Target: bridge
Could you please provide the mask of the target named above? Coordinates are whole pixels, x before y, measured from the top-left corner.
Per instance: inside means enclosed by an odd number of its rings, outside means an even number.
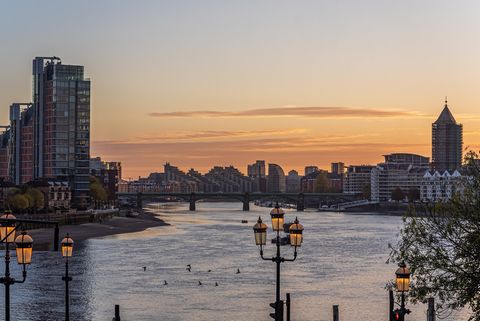
[[[116,197],[125,198],[132,198],[136,199],[137,208],[141,209],[144,200],[169,199],[180,199],[189,203],[189,211],[196,211],[196,201],[204,199],[216,200],[220,199],[231,200],[237,200],[243,203],[243,211],[250,211],[250,201],[269,199],[268,200],[286,200],[296,203],[297,211],[304,211],[306,199],[313,199],[321,201],[335,201],[342,203],[355,200],[358,196],[354,194],[336,193],[257,193],[241,192],[233,193],[211,192],[213,193],[205,192],[180,193],[174,192],[118,192]]]

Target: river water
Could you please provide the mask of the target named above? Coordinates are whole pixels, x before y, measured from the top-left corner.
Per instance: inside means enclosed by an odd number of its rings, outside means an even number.
[[[71,321],[111,320],[114,314],[114,304],[120,304],[122,321],[262,321],[273,320],[267,316],[273,310],[267,305],[275,299],[275,263],[261,260],[254,242],[252,227],[259,215],[269,224],[269,209],[253,206],[250,212],[242,212],[240,203],[198,203],[196,212],[189,212],[186,203],[150,204],[148,209],[155,212],[173,226],[152,228],[146,231],[89,240],[76,247],[71,263]],[[302,213],[287,212],[285,221],[293,221],[296,215],[305,227],[304,240],[297,261],[282,264],[282,296],[290,291],[292,300],[292,321],[319,321],[332,319],[332,305],[339,304],[341,320],[388,321],[388,294],[384,288],[387,281],[393,279],[396,266],[385,263],[389,254],[388,243],[396,241],[402,222],[400,217],[381,215],[365,215],[307,211]],[[64,284],[61,279],[64,269],[63,261],[56,252],[35,252],[26,283],[12,285],[12,321],[31,321],[64,320]],[[413,311],[406,320],[426,321],[426,305],[410,306]],[[281,253],[288,259],[293,253],[291,246],[284,246]],[[466,321],[467,317],[454,314],[444,320]],[[265,250],[266,257],[274,254],[274,246],[268,243]],[[17,265],[13,264],[13,276],[21,275]],[[192,264],[191,273],[186,270],[186,264]],[[0,296],[1,310],[4,301],[2,292]],[[249,224],[242,224],[240,220],[248,220]]]

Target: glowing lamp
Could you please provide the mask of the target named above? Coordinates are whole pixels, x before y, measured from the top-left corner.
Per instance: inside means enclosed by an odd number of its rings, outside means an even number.
[[[289,229],[290,239],[290,244],[293,246],[297,247],[301,246],[301,245],[303,241],[303,232],[304,228],[302,224],[299,223],[298,218],[296,218],[293,224],[291,224]]]
[[[278,203],[277,203],[274,209],[272,209],[270,213],[272,222],[272,229],[275,231],[279,231],[283,230],[285,212],[279,207]]]
[[[410,269],[406,266],[405,262],[402,261],[399,265],[399,267],[395,273],[396,275],[396,283],[397,291],[400,292],[407,292],[409,291],[410,279]]]
[[[69,234],[67,234],[65,238],[62,240],[61,244],[62,256],[66,258],[71,257],[73,253],[73,246],[74,242],[73,239],[69,237]]]
[[[256,245],[265,245],[266,243],[267,229],[267,225],[263,223],[260,217],[259,217],[257,222],[254,226],[253,228],[254,232],[255,240]]]
[[[24,231],[15,239],[16,247],[16,253],[18,265],[19,264],[27,265],[31,263],[32,255],[33,243],[33,239]]]
[[[5,214],[0,217],[2,219],[11,220],[13,221],[6,221],[0,222],[0,237],[3,242],[9,243],[13,243],[15,240],[15,232],[16,222],[14,221],[16,218],[10,211],[6,211],[3,213]]]

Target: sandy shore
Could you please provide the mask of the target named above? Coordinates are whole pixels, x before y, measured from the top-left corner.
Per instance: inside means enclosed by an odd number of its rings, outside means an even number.
[[[143,212],[139,216],[134,218],[130,217],[114,217],[111,219],[102,223],[89,223],[78,225],[70,225],[60,226],[60,230],[59,237],[60,241],[68,232],[77,244],[88,239],[93,238],[126,233],[139,232],[151,227],[164,226],[170,225],[152,214],[147,212]],[[49,250],[53,249],[54,235],[54,228],[49,229],[38,229],[29,231],[29,235],[31,235],[34,241],[34,249],[41,250]]]

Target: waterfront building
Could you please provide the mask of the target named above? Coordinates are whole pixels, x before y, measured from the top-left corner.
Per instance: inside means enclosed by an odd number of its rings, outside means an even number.
[[[108,199],[112,200],[116,199],[116,194],[118,191],[118,184],[121,179],[121,162],[113,162],[103,161],[100,157],[90,158],[90,174],[95,177],[98,178],[106,190],[108,195]]]
[[[371,173],[371,201],[383,202],[390,201],[392,193],[395,189],[400,188],[403,192],[406,198],[409,192],[413,189],[420,191],[420,188],[424,174],[429,168],[429,158],[420,155],[405,153],[393,153],[395,154],[384,155],[385,161],[372,168]]]
[[[372,165],[352,165],[347,167],[344,178],[343,183],[343,189],[344,193],[353,194],[364,194],[368,189],[368,194],[370,193],[371,181],[371,173],[374,166]]]
[[[319,175],[324,173],[325,172],[316,171],[312,172],[302,177],[300,183],[300,191],[303,193],[314,193],[316,188],[316,183]]]
[[[300,191],[301,183],[301,178],[303,178],[297,174],[299,173],[295,170],[291,170],[286,177],[286,192],[289,193],[296,193]]]
[[[462,124],[458,124],[450,111],[446,99],[445,101],[445,106],[438,118],[432,125],[432,168],[440,172],[444,172],[445,170],[454,171],[460,168],[462,163],[463,137],[463,128]]]
[[[462,190],[462,182],[467,178],[457,170],[453,171],[444,171],[442,174],[438,171],[426,171],[421,182],[420,193],[421,200],[424,202],[444,202],[448,201],[453,197],[455,193]]]
[[[247,166],[247,176],[253,179],[253,191],[256,192],[266,192],[267,188],[266,183],[266,173],[265,160],[257,160],[256,162],[252,164]]]
[[[278,193],[284,193],[286,190],[286,182],[285,175],[283,170],[279,165],[275,164],[269,164],[268,167],[267,190],[267,192]]]
[[[10,177],[8,172],[9,154],[8,150],[9,148],[9,143],[11,131],[10,131],[9,127],[6,126],[5,130],[1,133],[0,134],[0,180],[3,181],[10,181]]]
[[[84,66],[62,64],[59,57],[36,57],[33,61],[33,114],[34,124],[33,128],[34,150],[33,156],[34,166],[34,178],[47,178],[64,179],[69,182],[73,192],[72,199],[77,207],[84,207],[89,202],[90,128],[90,80],[84,77]]]
[[[40,179],[36,179],[25,184],[29,187],[37,189],[44,194],[44,205],[47,209],[52,210],[60,210],[69,209],[71,205],[71,200],[72,194],[69,182],[67,181],[56,180]]]
[[[306,176],[312,173],[318,172],[319,170],[320,169],[316,166],[310,165],[311,166],[306,166],[304,170],[304,176]]]
[[[253,192],[253,187],[254,183],[253,179],[244,175],[236,168],[232,166],[224,167],[219,166],[215,166],[207,173],[204,176],[219,187],[221,192]]]
[[[89,168],[90,152],[90,80],[84,77],[84,66],[62,64],[59,57],[36,57],[33,61],[33,73],[32,103],[13,103],[10,107],[10,136],[8,144],[8,175],[15,184],[23,184],[38,179],[44,179],[67,181],[72,189],[72,198],[74,207],[85,208],[89,201],[89,180],[90,172]]]
[[[345,171],[345,164],[342,162],[332,162],[331,165],[331,173],[344,176],[343,175]]]
[[[34,147],[33,130],[34,126],[33,115],[34,110],[31,103],[13,103],[10,107],[10,123],[11,133],[9,143],[9,156],[8,171],[11,181],[18,185],[24,184],[33,180],[34,178]]]
[[[127,181],[128,180],[120,179],[118,183],[118,192],[121,193],[128,193],[129,191],[129,182]]]
[[[164,177],[165,179],[162,185],[166,188],[172,192],[179,192],[186,193],[197,192],[201,191],[199,188],[199,180],[193,176],[189,175],[183,171],[167,162],[164,166]]]

